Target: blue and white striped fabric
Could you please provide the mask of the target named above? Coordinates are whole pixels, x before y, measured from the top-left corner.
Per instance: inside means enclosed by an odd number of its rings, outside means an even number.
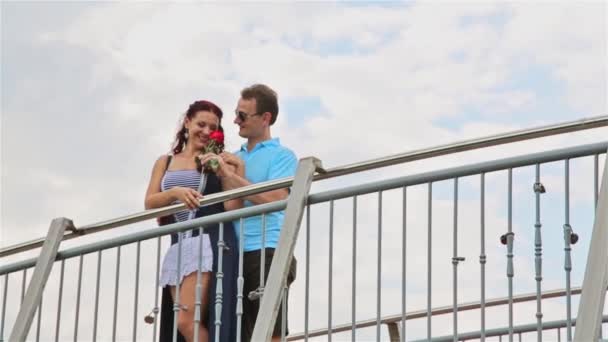
[[[208,234],[192,237],[190,230],[182,235],[180,271],[179,274],[179,282],[181,283],[184,277],[198,270],[198,259],[200,252],[199,248],[202,242],[202,268],[200,272],[212,272],[213,254],[210,240]],[[197,191],[201,178],[201,174],[196,170],[167,170],[161,182],[161,190],[166,191],[178,186],[191,188]],[[167,285],[173,286],[177,286],[177,277],[179,248],[178,244],[172,244],[164,258],[160,278],[160,286],[163,287]],[[193,217],[197,210],[184,210],[174,214],[176,220],[180,222],[188,220],[192,213]]]
[[[164,191],[170,190],[171,188],[178,187],[187,187],[192,189],[197,190],[201,178],[201,174],[196,170],[167,170],[161,182],[161,190]],[[190,212],[189,210],[185,210],[174,214],[176,220],[180,222],[188,220]],[[179,203],[178,200],[172,204]]]

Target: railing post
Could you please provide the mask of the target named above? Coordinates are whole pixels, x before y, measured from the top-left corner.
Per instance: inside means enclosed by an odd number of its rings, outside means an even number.
[[[38,259],[24,299],[20,309],[9,339],[9,341],[25,341],[29,331],[34,316],[53,265],[66,228],[72,228],[73,224],[71,220],[64,218],[57,218],[52,221]]]
[[[400,332],[400,328],[397,322],[386,323],[388,329],[390,342],[400,342],[401,340]]]
[[[299,230],[304,208],[306,204],[310,188],[315,170],[321,168],[321,161],[313,157],[309,157],[300,160],[292,186],[286,209],[284,221],[280,236],[279,242],[274,255],[267,280],[264,295],[261,299],[259,313],[255,325],[251,341],[268,341],[272,338],[272,333],[281,301],[283,290],[283,285],[286,281],[287,276]]]
[[[603,174],[601,188],[597,204],[595,219],[586,266],[577,318],[577,326],[574,337],[574,341],[584,342],[587,341],[597,341],[602,318],[607,285],[608,285],[608,238],[608,152],[607,154]]]

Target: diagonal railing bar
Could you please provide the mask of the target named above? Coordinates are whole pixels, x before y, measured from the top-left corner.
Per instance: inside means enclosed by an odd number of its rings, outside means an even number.
[[[64,218],[57,218],[52,221],[48,232],[47,237],[40,254],[37,260],[35,268],[22,304],[20,308],[10,336],[9,341],[25,341],[30,329],[31,324],[41,299],[43,291],[53,266],[57,252],[61,243],[61,237],[66,229],[72,227],[72,222]]]
[[[600,324],[603,313],[605,298],[605,288],[608,281],[608,269],[606,266],[608,263],[608,156],[605,161],[601,184],[602,183],[598,198],[595,218],[587,260],[583,283],[583,292],[581,296],[578,312],[579,328],[575,330],[574,341],[581,342],[598,340]]]
[[[296,171],[295,180],[289,198],[285,214],[285,218],[274,257],[273,258],[267,280],[267,287],[261,300],[259,313],[255,325],[252,336],[252,341],[266,341],[270,340],[278,313],[285,284],[287,280],[287,274],[293,257],[293,253],[297,239],[304,210],[315,170],[321,167],[321,162],[315,158],[305,158],[300,161]]]

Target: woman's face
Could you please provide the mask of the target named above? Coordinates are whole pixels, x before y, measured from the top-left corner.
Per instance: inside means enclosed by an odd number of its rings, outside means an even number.
[[[200,111],[195,113],[192,119],[186,118],[185,126],[188,130],[189,135],[188,138],[188,143],[192,145],[196,149],[203,149],[209,141],[209,137],[210,133],[218,129],[219,125],[219,119],[217,115],[209,111]]]

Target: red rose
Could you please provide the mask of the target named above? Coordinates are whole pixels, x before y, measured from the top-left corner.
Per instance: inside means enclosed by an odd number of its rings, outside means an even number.
[[[221,131],[217,130],[218,131],[213,131],[210,135],[210,139],[214,141],[218,144],[223,145],[224,141],[224,135]]]
[[[205,165],[201,165],[200,158],[203,154],[208,153],[219,154],[223,152],[224,148],[224,136],[223,132],[218,130],[211,132],[209,137],[210,139],[209,143],[206,145],[199,155],[195,157],[195,161],[197,165],[197,169],[199,172],[203,171],[206,173],[212,172],[216,172],[219,165],[217,159],[212,159],[208,161]]]

